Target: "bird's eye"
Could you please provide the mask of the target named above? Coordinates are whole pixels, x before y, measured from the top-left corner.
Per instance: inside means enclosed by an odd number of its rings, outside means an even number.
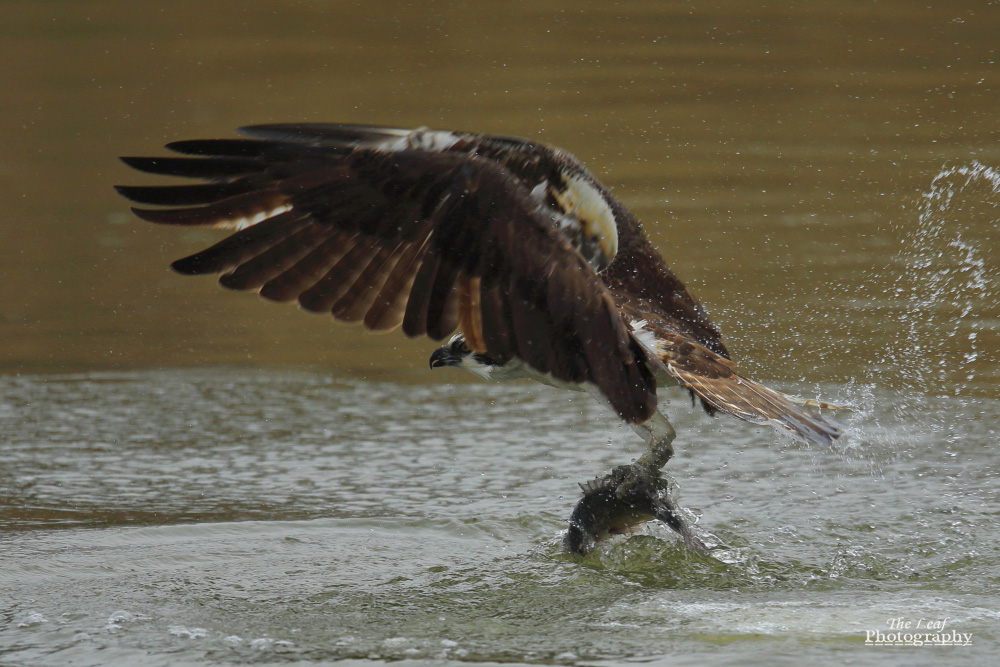
[[[464,340],[460,340],[457,345],[457,351],[462,354],[469,354],[472,350]]]

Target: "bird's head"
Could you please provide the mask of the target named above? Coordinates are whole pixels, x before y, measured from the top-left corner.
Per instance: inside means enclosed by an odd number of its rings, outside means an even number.
[[[490,380],[492,371],[497,367],[497,363],[486,355],[475,352],[466,342],[463,333],[457,333],[451,337],[448,343],[439,347],[433,351],[429,359],[429,364],[431,369],[448,366],[459,367],[485,380]]]

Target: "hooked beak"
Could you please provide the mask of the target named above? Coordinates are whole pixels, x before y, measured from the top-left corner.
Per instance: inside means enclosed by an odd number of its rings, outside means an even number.
[[[460,364],[461,360],[451,354],[447,346],[442,346],[433,351],[429,359],[429,365],[431,369],[448,366],[455,366]]]

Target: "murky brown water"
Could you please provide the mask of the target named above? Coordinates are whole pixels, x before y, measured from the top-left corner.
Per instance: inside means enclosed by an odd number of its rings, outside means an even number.
[[[713,662],[874,658],[859,638],[892,615],[956,616],[978,637],[977,650],[910,648],[888,660],[985,660],[998,635],[996,423],[1000,417],[1000,142],[998,136],[1000,9],[992,2],[811,2],[792,7],[731,2],[421,3],[150,3],[84,1],[7,3],[0,26],[0,180],[7,195],[0,233],[0,372],[0,662],[86,664],[361,658],[609,662],[639,656]],[[155,228],[132,219],[110,185],[146,182],[115,161],[117,155],[152,154],[171,139],[226,136],[240,124],[295,120],[366,122],[480,130],[541,138],[575,152],[642,218],[664,254],[712,312],[744,369],[803,394],[821,391],[862,405],[848,449],[835,454],[781,446],[768,434],[702,418],[677,402],[681,454],[672,468],[707,529],[723,536],[728,564],[687,560],[667,542],[634,540],[583,566],[558,555],[557,538],[579,482],[627,458],[632,440],[578,401],[563,420],[545,424],[531,406],[564,406],[566,398],[531,388],[439,388],[425,368],[430,343],[369,334],[169,273],[168,263],[218,237],[210,232]],[[408,409],[417,398],[430,416]]]

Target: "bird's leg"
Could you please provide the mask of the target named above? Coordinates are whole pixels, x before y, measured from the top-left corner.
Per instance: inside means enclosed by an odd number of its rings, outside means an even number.
[[[674,454],[672,443],[676,436],[676,432],[665,416],[657,410],[652,417],[644,423],[633,427],[639,435],[649,439],[649,448],[635,461],[634,465],[657,475]]]
[[[649,440],[649,447],[633,464],[615,467],[610,474],[581,486],[584,495],[574,509],[565,541],[566,548],[577,553],[584,553],[595,543],[611,535],[626,532],[633,526],[655,518],[664,522],[682,536],[686,545],[693,550],[701,552],[707,550],[685,520],[670,495],[668,483],[659,472],[673,455],[672,443],[677,434],[665,416],[657,411],[650,420],[633,428]]]

